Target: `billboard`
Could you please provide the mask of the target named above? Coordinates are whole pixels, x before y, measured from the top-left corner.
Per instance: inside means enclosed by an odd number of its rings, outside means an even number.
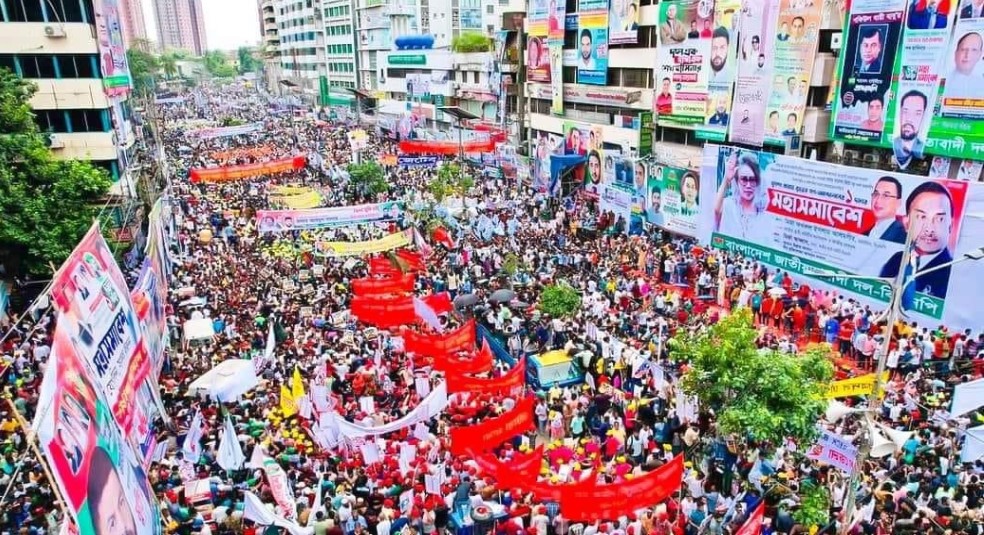
[[[564,102],[563,79],[562,73],[563,65],[563,40],[551,40],[549,46],[549,64],[551,83],[551,113],[555,115],[563,115],[564,111]]]
[[[971,183],[851,167],[749,150],[707,145],[702,160],[700,198],[713,200],[701,212],[698,222],[699,238],[718,248],[739,253],[786,272],[813,287],[845,294],[876,306],[884,306],[890,299],[891,289],[884,279],[897,277],[907,234],[912,232],[916,275],[913,279],[915,294],[907,314],[921,324],[945,324],[959,329],[976,325],[974,297],[952,289],[973,287],[980,275],[966,263],[944,268],[953,258],[959,258],[970,248],[980,247],[984,223],[980,215],[984,200],[984,188]]]
[[[736,53],[739,35],[737,29],[740,18],[741,0],[717,0],[714,5],[714,27],[710,41],[710,52],[708,60],[709,73],[707,99],[704,114],[703,126],[697,128],[697,138],[723,142],[728,131],[729,116],[733,114],[732,105],[733,87],[737,69]]]
[[[610,0],[608,19],[609,44],[635,44],[638,42],[639,24],[639,4],[638,0]]]
[[[590,124],[571,121],[565,121],[563,125],[564,141],[564,153],[581,155],[587,157],[586,164],[574,169],[575,177],[583,183],[586,192],[597,195],[600,191],[600,187],[605,181],[604,167],[605,163],[605,153],[601,125]]]
[[[693,237],[697,236],[697,221],[700,205],[700,177],[697,171],[656,163],[650,163],[646,192],[643,204],[647,222],[674,233]]]
[[[546,82],[551,82],[551,72],[550,53],[546,39],[541,37],[529,37],[527,45],[527,77],[529,81]]]
[[[540,37],[546,39],[549,34],[547,25],[548,13],[548,0],[531,0],[530,2],[528,15],[526,20],[527,32],[530,37]]]
[[[780,0],[778,21],[773,50],[775,55],[772,67],[772,81],[766,114],[765,143],[775,145],[785,145],[785,136],[797,134],[801,131],[814,61],[816,56],[819,36],[819,23],[824,2],[816,2],[807,7],[797,0]]]
[[[107,96],[126,95],[130,90],[130,77],[127,60],[126,51],[122,30],[121,14],[117,0],[94,0],[93,5],[96,21],[96,34],[100,57],[100,71],[102,75],[104,90]]]
[[[61,313],[57,321],[52,348],[39,392],[38,409],[33,426],[54,480],[81,535],[93,535],[104,533],[161,534],[161,524],[152,488],[138,458],[119,430],[114,416],[111,402],[101,395],[88,364],[78,351],[73,322],[64,320],[66,313]]]
[[[739,116],[730,121],[725,117],[724,122],[730,126],[730,141],[762,147],[765,137],[765,125],[766,109],[771,89],[773,66],[775,59],[775,29],[778,18],[780,0],[767,0],[760,9],[741,10],[739,25],[742,29],[737,56],[738,67],[732,111]]]
[[[580,0],[579,23],[577,37],[577,83],[595,85],[607,85],[607,76],[609,51],[608,32],[608,0]]]
[[[926,145],[927,150],[931,153],[976,160],[984,160],[984,66],[981,62],[984,45],[984,19],[979,2],[964,2],[958,10],[950,43],[945,55],[943,89],[940,95],[939,114],[933,118]]]
[[[540,131],[531,141],[532,147],[532,185],[535,191],[542,193],[548,193],[553,194],[559,192],[559,183],[554,183],[551,176],[551,168],[550,161],[551,155],[561,155],[565,154],[564,136]]]
[[[547,5],[547,35],[550,40],[556,40],[563,41],[565,30],[566,4],[566,0],[548,0]]]

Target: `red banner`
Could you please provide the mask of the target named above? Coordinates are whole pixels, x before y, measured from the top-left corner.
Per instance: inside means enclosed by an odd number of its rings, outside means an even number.
[[[298,156],[265,162],[233,166],[225,166],[213,168],[195,168],[190,170],[190,179],[191,183],[206,182],[223,182],[280,173],[303,168],[306,164],[306,156]]]
[[[405,293],[412,292],[414,288],[415,277],[411,274],[402,275],[402,276],[378,279],[374,278],[353,279],[352,284],[352,293],[356,295],[368,295],[373,294],[377,295],[395,293]]]
[[[398,299],[392,300],[392,304],[372,304],[368,302],[354,303],[351,312],[353,316],[366,323],[386,329],[416,322],[416,315],[412,300],[408,297]]]
[[[401,249],[395,253],[397,257],[406,262],[410,269],[416,271],[425,271],[426,267],[424,263],[422,255],[418,252],[412,251],[405,249]]]
[[[474,153],[487,153],[495,150],[495,144],[492,140],[470,141],[459,144],[458,142],[450,141],[433,141],[409,140],[400,142],[399,149],[401,154],[414,155],[457,155],[461,149],[465,154]]]
[[[459,392],[477,392],[500,393],[509,392],[518,388],[522,388],[525,383],[525,375],[526,369],[525,356],[511,370],[501,377],[491,378],[478,378],[470,376],[456,369],[450,369],[445,372],[449,394]],[[489,346],[485,343],[483,349]]]
[[[434,369],[445,373],[472,374],[477,374],[489,372],[493,368],[494,360],[494,355],[487,343],[483,343],[482,347],[478,352],[473,352],[469,355],[461,358],[457,357],[457,353],[450,353],[432,358]]]
[[[369,270],[371,275],[391,277],[399,277],[403,276],[403,272],[393,265],[389,259],[381,257],[374,257],[369,260]]]
[[[404,346],[406,351],[437,358],[443,358],[447,355],[452,355],[458,352],[473,350],[476,346],[474,320],[469,320],[466,324],[453,331],[438,335],[428,335],[412,331],[404,332]]]
[[[495,480],[498,488],[524,487],[531,481],[535,481],[539,474],[543,458],[543,444],[529,454],[516,454],[510,461],[501,461],[494,455],[490,453],[478,454],[474,452],[469,452],[469,457],[474,458],[482,472]]]
[[[758,505],[750,515],[744,524],[735,533],[735,535],[758,535],[761,533],[761,529],[764,518],[765,507],[765,503],[764,499],[761,499]]]
[[[595,521],[603,519],[614,520],[624,515],[628,515],[639,509],[650,507],[663,501],[681,488],[684,471],[683,455],[677,455],[673,460],[661,467],[646,474],[617,483],[580,488],[580,485],[563,493],[561,504],[565,518],[575,521]]]
[[[484,451],[493,448],[517,435],[525,433],[535,429],[533,414],[534,403],[532,397],[525,397],[515,404],[512,410],[499,416],[487,419],[479,423],[469,426],[455,427],[450,430],[451,444],[451,452],[456,455],[462,455],[471,451]]]
[[[584,480],[572,483],[557,485],[551,484],[546,481],[538,481],[534,478],[524,483],[516,486],[534,494],[539,501],[553,501],[564,505],[566,497],[574,493],[581,492],[590,492],[590,489],[596,487],[595,481],[595,477],[592,473]]]
[[[350,303],[350,308],[353,314],[357,314],[362,311],[377,309],[387,309],[391,308],[395,310],[403,309],[408,307],[413,308],[413,301],[411,297],[406,295],[400,295],[387,294],[383,295],[354,296]]]
[[[433,294],[423,297],[422,301],[438,315],[448,313],[453,310],[453,304],[448,292],[440,292],[442,293]]]

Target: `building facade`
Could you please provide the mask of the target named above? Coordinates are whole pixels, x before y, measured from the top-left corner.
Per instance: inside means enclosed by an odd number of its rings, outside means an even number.
[[[279,28],[277,20],[277,10],[275,6],[275,0],[258,0],[258,15],[262,35],[260,51],[262,55],[264,67],[264,79],[267,89],[272,92],[276,92],[279,87],[279,83],[282,78],[282,71],[280,63],[280,47]]]
[[[175,49],[184,50],[200,56],[208,50],[204,21],[204,15],[201,0],[154,0],[158,42],[162,50]]]
[[[274,4],[279,42],[281,76],[292,83],[298,91],[311,101],[317,96],[321,77],[327,74],[324,15],[321,0],[275,0]],[[340,24],[340,31],[352,32],[351,25]]]
[[[0,36],[0,67],[9,69],[38,86],[31,102],[39,128],[49,134],[51,150],[56,158],[86,160],[106,169],[113,178],[117,193],[133,193],[127,165],[134,148],[134,137],[128,101],[129,75],[126,69],[125,50],[121,32],[111,30],[119,25],[119,14],[112,12],[96,13],[91,0],[76,2],[52,2],[48,0],[0,0]]]
[[[141,0],[118,0],[122,24],[124,39],[128,47],[133,43],[139,40],[145,40],[149,39],[147,32],[143,8]]]

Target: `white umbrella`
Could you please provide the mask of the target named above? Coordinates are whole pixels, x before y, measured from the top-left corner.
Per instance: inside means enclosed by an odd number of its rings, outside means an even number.
[[[768,290],[768,294],[773,297],[780,297],[785,296],[787,292],[782,288],[778,287],[776,287]]]

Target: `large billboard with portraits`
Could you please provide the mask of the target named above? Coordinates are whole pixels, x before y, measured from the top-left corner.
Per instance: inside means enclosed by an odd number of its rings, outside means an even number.
[[[886,281],[897,277],[907,235],[911,233],[916,271],[912,284],[915,294],[907,313],[922,324],[944,324],[952,326],[973,326],[975,305],[966,292],[953,289],[973,287],[980,275],[964,265],[946,266],[969,249],[979,246],[984,223],[977,214],[984,203],[984,188],[972,183],[851,167],[731,147],[707,145],[702,163],[700,189],[702,208],[699,223],[699,238],[720,249],[737,252],[797,277],[814,287],[841,292],[875,305],[888,303],[892,290]]]

